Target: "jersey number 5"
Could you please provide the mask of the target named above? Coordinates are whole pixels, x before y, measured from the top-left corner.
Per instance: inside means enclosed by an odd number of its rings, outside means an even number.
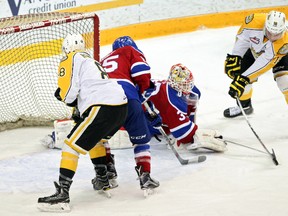
[[[114,60],[119,58],[119,55],[114,55],[109,57],[103,61],[102,65],[105,69],[105,70],[107,73],[115,71],[118,67],[118,62]]]

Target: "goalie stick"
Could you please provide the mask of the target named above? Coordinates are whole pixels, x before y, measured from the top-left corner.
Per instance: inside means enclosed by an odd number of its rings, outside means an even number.
[[[244,116],[247,123],[250,128],[256,137],[257,139],[263,147],[265,150],[270,156],[273,162],[276,166],[279,165],[278,161],[277,161],[275,153],[272,147],[272,153],[269,151],[260,138],[251,125],[246,114],[245,113],[245,112],[241,104],[238,96],[237,95],[236,99],[243,115]]]
[[[188,159],[185,159],[181,157],[175,148],[173,144],[168,136],[165,132],[163,128],[161,127],[160,126],[159,130],[162,135],[165,139],[176,157],[180,163],[182,165],[186,165],[190,163],[197,163],[204,162],[206,160],[206,156],[204,155],[200,155],[192,157]],[[143,103],[149,114],[153,117],[157,114],[152,111],[150,107],[147,103],[148,102],[145,102]]]

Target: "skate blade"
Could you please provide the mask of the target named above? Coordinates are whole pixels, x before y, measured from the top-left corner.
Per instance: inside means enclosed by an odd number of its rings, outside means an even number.
[[[148,197],[155,193],[154,189],[146,188],[148,189],[141,189],[143,190],[143,194],[146,199]]]
[[[71,211],[69,203],[59,203],[55,204],[45,203],[38,203],[37,207],[40,211],[47,212],[69,212]]]
[[[107,198],[111,198],[111,193],[109,192],[110,188],[108,189],[104,189],[103,191],[103,189],[98,191],[98,195],[99,194],[106,196]]]
[[[118,187],[118,183],[116,179],[109,179],[110,189],[112,189]]]

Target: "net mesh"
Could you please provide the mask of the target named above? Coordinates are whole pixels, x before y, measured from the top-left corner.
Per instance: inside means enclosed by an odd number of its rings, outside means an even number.
[[[63,56],[61,48],[63,39],[69,33],[81,33],[85,39],[87,51],[94,57],[99,53],[99,24],[96,14],[90,14],[46,13],[48,14],[29,15],[0,19],[0,84],[1,88],[0,95],[0,131],[25,125],[44,125],[52,123],[55,119],[61,119],[70,118],[71,114],[71,109],[54,97],[54,93],[57,87],[57,77],[58,67],[60,60]]]

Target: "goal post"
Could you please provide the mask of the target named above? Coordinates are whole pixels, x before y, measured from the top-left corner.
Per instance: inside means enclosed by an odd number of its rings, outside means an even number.
[[[94,13],[56,13],[30,14],[0,19],[0,84],[1,88],[0,95],[0,131],[12,128],[28,125],[53,125],[54,120],[70,118],[71,114],[71,109],[54,97],[54,93],[57,87],[57,77],[58,67],[60,60],[63,56],[62,49],[62,42],[68,33],[80,33],[84,37],[87,51],[97,60],[99,60],[99,50],[100,46],[99,31],[99,17]]]

